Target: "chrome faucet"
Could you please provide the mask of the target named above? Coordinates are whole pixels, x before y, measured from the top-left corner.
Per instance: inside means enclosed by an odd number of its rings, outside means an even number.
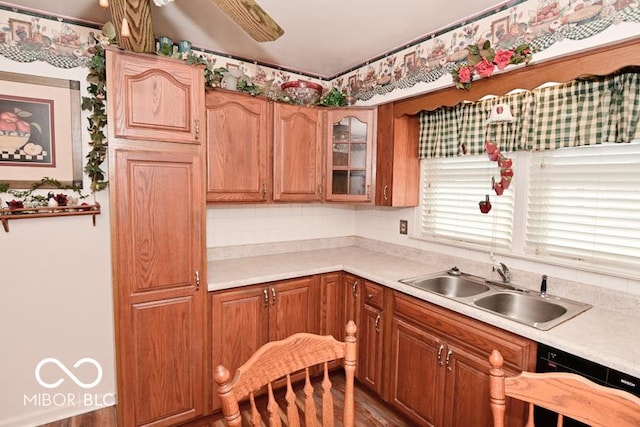
[[[509,283],[510,281],[510,271],[506,264],[502,263],[500,263],[500,267],[493,267],[494,271],[497,271],[498,273],[501,277],[504,283]]]

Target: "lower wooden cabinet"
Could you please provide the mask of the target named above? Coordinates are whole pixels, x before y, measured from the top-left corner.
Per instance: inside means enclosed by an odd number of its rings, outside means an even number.
[[[297,332],[329,334],[340,340],[344,338],[344,325],[350,319],[357,323],[358,355],[357,380],[372,390],[416,425],[456,427],[477,426],[492,426],[489,398],[489,355],[493,349],[499,349],[505,360],[505,369],[509,375],[535,368],[536,343],[529,340],[348,273],[336,272],[210,293],[212,368],[222,363],[233,372],[266,342],[284,338]],[[513,401],[507,405],[507,426],[520,426],[524,424],[525,408],[524,403]],[[214,392],[212,408],[220,408]]]
[[[389,365],[398,369],[391,372],[389,385],[390,403],[404,414],[421,425],[430,426],[437,425],[437,414],[443,403],[444,376],[440,375],[439,365],[445,345],[435,335],[415,326],[401,318],[394,316],[391,325],[391,351]]]
[[[358,354],[357,377],[359,381],[367,386],[378,394],[382,394],[382,371],[384,352],[384,346],[383,333],[385,324],[384,313],[384,288],[381,286],[368,281],[364,281],[362,290],[360,320],[358,337],[359,341]]]
[[[389,365],[385,369],[390,372],[387,394],[388,402],[420,426],[493,426],[489,402],[489,353],[496,348],[504,355],[507,374],[515,374],[523,370],[533,370],[535,366],[536,343],[521,337],[398,292],[393,292],[393,311],[391,323]],[[524,424],[525,405],[514,401],[508,404],[507,425],[520,426]]]
[[[211,338],[211,357],[212,369],[222,363],[232,373],[239,367],[261,346],[270,341],[282,339],[298,332],[320,333],[320,276],[307,276],[299,278],[215,292],[210,292]],[[219,409],[220,405],[215,392],[212,392],[212,409]],[[211,385],[213,391],[216,386],[212,380]]]

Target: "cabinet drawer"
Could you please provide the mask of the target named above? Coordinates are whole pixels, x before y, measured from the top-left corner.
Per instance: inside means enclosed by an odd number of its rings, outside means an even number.
[[[364,303],[378,308],[382,308],[384,300],[384,292],[384,287],[368,281],[365,281],[363,289],[364,293],[363,292]]]
[[[499,350],[503,356],[506,364],[517,370],[531,370],[535,368],[535,359],[536,343],[527,339],[465,316],[418,299],[394,291],[394,316],[401,316],[410,322],[437,332],[455,340],[460,345],[474,352],[480,356],[488,358],[493,349]]]

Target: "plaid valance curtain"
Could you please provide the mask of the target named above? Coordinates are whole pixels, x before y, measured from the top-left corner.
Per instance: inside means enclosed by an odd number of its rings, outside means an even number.
[[[563,84],[539,88],[532,91],[523,91],[470,103],[420,113],[420,135],[419,158],[448,157],[469,154],[482,154],[485,140],[495,141],[503,152],[523,150],[547,150],[575,146],[596,144],[604,142],[627,142],[640,137],[640,72],[627,72],[605,77],[574,81]],[[508,104],[515,118],[515,122],[485,124],[492,107],[499,104]]]

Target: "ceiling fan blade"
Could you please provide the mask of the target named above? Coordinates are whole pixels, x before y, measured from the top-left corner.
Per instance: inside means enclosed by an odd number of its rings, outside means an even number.
[[[284,30],[253,0],[213,0],[221,10],[225,12],[228,16],[255,40],[259,42],[274,41],[284,34]]]

